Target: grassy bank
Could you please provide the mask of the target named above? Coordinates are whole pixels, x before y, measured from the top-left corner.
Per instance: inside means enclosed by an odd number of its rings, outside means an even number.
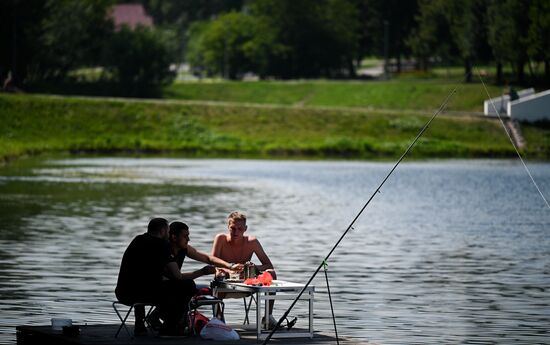
[[[343,81],[303,81],[283,82],[279,81],[235,82],[222,81],[218,82],[187,82],[171,84],[163,89],[163,97],[167,98],[187,100],[202,100],[293,105],[339,107],[357,107],[381,109],[400,109],[429,110],[438,108],[452,89],[458,86],[458,92],[447,109],[458,111],[483,111],[483,100],[487,98],[482,85],[477,83],[467,84],[438,80],[401,79],[403,80],[355,82]],[[499,96],[503,92],[501,87],[489,86],[490,95]],[[462,79],[458,76],[456,80]]]
[[[421,115],[311,109],[307,108],[226,106],[161,102],[135,102],[127,100],[115,100],[19,95],[0,95],[0,155],[1,159],[42,152],[110,152],[125,151],[136,152],[175,152],[189,155],[234,157],[239,156],[282,157],[289,156],[314,157],[395,158],[401,153],[429,117]],[[440,116],[410,155],[417,158],[452,157],[512,157],[514,153],[499,124],[494,121],[471,117],[458,117]],[[525,154],[529,158],[548,158],[550,150],[550,129],[525,128],[528,144]]]

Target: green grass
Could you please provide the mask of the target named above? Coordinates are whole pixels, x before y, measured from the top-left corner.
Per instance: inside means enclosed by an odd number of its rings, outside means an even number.
[[[22,95],[0,95],[0,157],[4,159],[21,155],[45,152],[171,152],[204,157],[208,156],[235,157],[244,156],[267,157],[332,157],[336,158],[349,157],[363,159],[393,159],[399,156],[429,117],[424,115],[367,111],[328,110],[315,108],[225,106],[204,104],[189,104],[178,102],[138,102],[134,101]],[[514,152],[498,122],[480,118],[439,116],[411,154],[414,158],[483,157],[512,157]],[[550,129],[527,127],[528,146],[525,152],[527,158],[548,158],[550,151]]]
[[[292,81],[287,82],[275,81],[243,82],[185,82],[172,84],[164,88],[163,92],[164,98],[187,100],[200,100],[251,103],[308,106],[341,107],[354,107],[380,109],[420,110],[431,111],[438,108],[445,98],[454,88],[458,87],[457,95],[449,105],[448,110],[482,112],[483,99],[487,98],[481,85],[476,83],[466,84],[441,80],[432,80],[410,79],[405,78],[391,81],[370,81],[366,82],[332,81]],[[501,95],[502,88],[490,86],[488,91],[494,96]]]

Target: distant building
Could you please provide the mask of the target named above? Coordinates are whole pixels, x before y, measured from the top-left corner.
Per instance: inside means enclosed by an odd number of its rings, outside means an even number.
[[[132,30],[139,26],[149,27],[153,27],[153,21],[152,17],[147,14],[142,4],[120,4],[112,6],[111,16],[113,20],[115,26],[115,30],[119,30],[124,25],[128,26]]]

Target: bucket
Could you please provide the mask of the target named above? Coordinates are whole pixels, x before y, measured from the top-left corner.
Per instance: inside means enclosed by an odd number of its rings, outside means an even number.
[[[72,319],[58,318],[52,318],[51,321],[52,329],[55,330],[63,330],[61,329],[65,326],[72,326]]]

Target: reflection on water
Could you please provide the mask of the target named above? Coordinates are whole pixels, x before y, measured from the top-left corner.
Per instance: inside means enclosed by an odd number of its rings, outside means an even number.
[[[305,282],[392,165],[385,163],[341,162],[296,162],[231,160],[135,159],[77,159],[19,163],[0,169],[0,307],[2,311],[0,343],[13,342],[16,324],[48,324],[51,317],[68,317],[79,323],[112,323],[117,320],[110,306],[121,256],[130,239],[144,231],[150,217],[159,216],[186,221],[191,227],[191,243],[200,250],[209,251],[214,234],[225,229],[224,218],[233,209],[243,210],[249,214],[249,233],[258,235],[283,279]],[[402,164],[369,207],[328,263],[339,333],[384,344],[437,343],[549,343],[550,305],[550,214],[522,169],[516,162],[497,161],[446,161]],[[324,276],[316,277],[316,329],[332,331]],[[550,195],[550,165],[532,163],[533,175],[546,195]],[[232,301],[227,307],[229,319],[241,320],[240,301]],[[299,317],[298,325],[306,325],[305,304],[290,313]],[[280,316],[286,304],[282,302],[276,306],[275,316]],[[184,268],[193,269],[201,265],[186,262]]]

